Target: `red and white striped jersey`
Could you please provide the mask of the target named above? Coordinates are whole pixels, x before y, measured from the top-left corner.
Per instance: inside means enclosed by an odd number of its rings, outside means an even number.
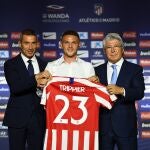
[[[44,89],[42,97],[41,104],[45,105],[46,113],[46,133],[45,137],[44,150],[98,150],[98,142],[99,144],[98,136],[98,132],[99,110],[100,106],[104,106],[111,110],[112,105],[112,101],[117,98],[113,95],[110,96],[107,92],[105,86],[95,83],[93,83],[85,79],[79,79],[75,78],[71,84],[70,78],[63,77],[65,78],[59,77],[53,77],[53,78]]]

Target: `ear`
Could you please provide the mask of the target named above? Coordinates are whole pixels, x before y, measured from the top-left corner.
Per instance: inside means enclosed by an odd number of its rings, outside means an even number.
[[[81,42],[79,42],[79,44],[78,48],[82,47],[81,46]]]
[[[62,43],[63,42],[59,41],[59,48],[62,49]]]
[[[41,46],[41,44],[38,40],[37,44],[37,48],[38,50]]]
[[[106,54],[105,48],[103,48],[103,53]]]
[[[21,49],[21,41],[18,41],[18,44]]]

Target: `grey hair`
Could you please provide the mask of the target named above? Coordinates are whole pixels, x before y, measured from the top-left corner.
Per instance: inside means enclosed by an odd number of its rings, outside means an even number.
[[[124,43],[121,37],[118,33],[108,33],[103,40],[103,46],[104,50],[106,47],[106,43],[107,41],[116,39],[117,40],[120,42],[120,45],[123,49],[124,47]]]

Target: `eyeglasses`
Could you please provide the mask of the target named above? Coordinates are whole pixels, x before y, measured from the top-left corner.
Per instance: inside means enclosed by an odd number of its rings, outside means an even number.
[[[109,47],[110,46],[106,47],[106,51],[107,49],[108,51],[114,49],[115,50],[119,50],[119,49],[123,47],[121,46],[117,46]]]

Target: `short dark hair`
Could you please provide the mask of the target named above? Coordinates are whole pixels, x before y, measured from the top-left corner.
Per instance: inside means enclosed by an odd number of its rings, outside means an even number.
[[[20,41],[22,41],[23,35],[32,35],[37,37],[37,35],[35,31],[32,29],[28,28],[23,30],[22,29],[20,36]]]
[[[69,35],[74,35],[75,36],[80,40],[79,34],[75,31],[73,30],[68,30],[64,32],[63,33],[61,36],[60,40],[62,40],[64,36]]]

